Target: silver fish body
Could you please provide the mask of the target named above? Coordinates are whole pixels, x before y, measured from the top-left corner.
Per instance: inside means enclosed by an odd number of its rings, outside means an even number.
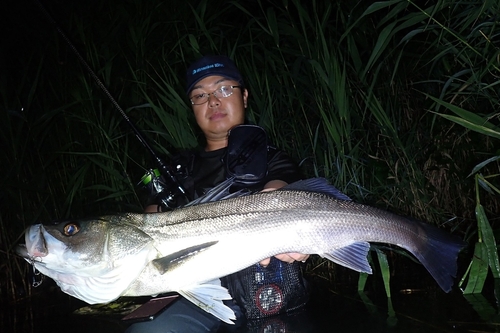
[[[221,287],[213,284],[213,280],[240,270],[276,254],[292,252],[316,254],[357,271],[372,273],[366,258],[370,242],[394,244],[408,250],[424,265],[445,292],[451,290],[457,269],[456,257],[464,244],[461,240],[425,223],[418,222],[378,209],[346,200],[339,200],[326,193],[283,189],[281,190],[191,206],[164,213],[152,214],[128,214],[83,221],[69,221],[50,226],[35,225],[26,230],[26,246],[19,249],[18,253],[23,256],[41,272],[55,280],[62,290],[89,303],[105,303],[122,296],[154,295],[171,291],[177,291],[210,312],[224,299],[230,297]],[[226,322],[233,317],[219,309],[214,314]],[[328,192],[328,188],[320,183],[321,192]],[[318,185],[314,179],[305,185]]]

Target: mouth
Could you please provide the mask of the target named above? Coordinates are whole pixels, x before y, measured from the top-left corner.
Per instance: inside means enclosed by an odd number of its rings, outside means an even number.
[[[221,112],[216,112],[212,114],[209,118],[211,120],[218,120],[223,118],[226,117],[226,114]]]

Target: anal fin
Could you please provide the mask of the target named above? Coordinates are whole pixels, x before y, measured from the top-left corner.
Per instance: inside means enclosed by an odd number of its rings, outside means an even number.
[[[321,254],[321,256],[330,260],[340,265],[351,269],[357,271],[371,274],[372,270],[368,262],[367,257],[370,246],[369,242],[356,242],[344,247],[333,250],[328,253]]]

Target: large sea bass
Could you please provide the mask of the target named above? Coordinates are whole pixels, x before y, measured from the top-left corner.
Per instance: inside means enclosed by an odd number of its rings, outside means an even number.
[[[317,254],[343,266],[362,272],[372,272],[366,257],[370,242],[395,244],[411,252],[427,269],[444,291],[450,291],[457,271],[457,254],[464,245],[461,240],[425,223],[419,223],[397,215],[347,200],[324,180],[316,178],[292,184],[280,190],[196,205],[158,214],[127,214],[82,221],[68,221],[53,225],[34,225],[27,229],[25,237],[26,245],[19,245],[17,252],[43,274],[54,279],[64,292],[92,304],[109,302],[121,296],[156,295],[174,290],[224,321],[229,322],[235,314],[220,301],[231,297],[226,289],[214,282],[218,278],[240,270],[276,254],[292,252]]]

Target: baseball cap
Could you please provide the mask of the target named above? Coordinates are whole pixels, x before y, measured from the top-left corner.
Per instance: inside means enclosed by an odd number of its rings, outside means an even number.
[[[216,75],[225,77],[229,79],[237,81],[243,86],[243,77],[233,62],[229,57],[221,55],[211,55],[209,56],[205,56],[199,59],[190,66],[189,67],[186,74],[186,92],[188,95],[196,83],[206,77]]]

